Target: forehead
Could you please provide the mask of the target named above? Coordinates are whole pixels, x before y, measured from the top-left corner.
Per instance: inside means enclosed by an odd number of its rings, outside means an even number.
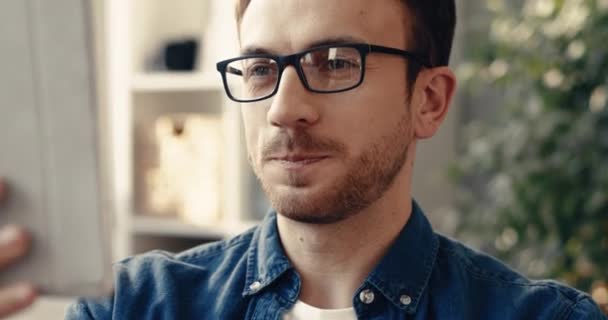
[[[406,27],[409,25],[404,6],[399,0],[252,0],[244,14],[240,28],[240,38],[241,48],[263,48],[272,52],[282,53],[293,52],[305,49],[316,43],[331,39],[347,38],[363,42],[404,48],[406,39]]]

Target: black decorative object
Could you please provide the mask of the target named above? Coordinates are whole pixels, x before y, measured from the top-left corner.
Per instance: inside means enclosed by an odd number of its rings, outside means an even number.
[[[167,70],[178,71],[191,71],[195,69],[198,46],[198,41],[193,39],[186,39],[184,40],[168,42],[164,50],[164,63]]]

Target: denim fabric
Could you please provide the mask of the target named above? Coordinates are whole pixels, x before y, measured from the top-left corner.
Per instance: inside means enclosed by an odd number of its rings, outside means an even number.
[[[419,207],[414,203],[411,218],[387,253],[352,298],[359,319],[597,319],[606,319],[588,295],[552,281],[531,281],[518,274],[491,257],[474,251],[455,241],[434,233],[428,221]],[[300,278],[291,265],[282,248],[276,225],[276,213],[269,213],[260,226],[229,240],[203,245],[179,254],[174,254],[158,251],[130,258],[115,264],[115,292],[112,298],[97,301],[82,299],[71,306],[65,319],[281,319],[282,313],[291,308],[297,300],[301,286]],[[368,292],[367,300],[360,297],[362,291]]]

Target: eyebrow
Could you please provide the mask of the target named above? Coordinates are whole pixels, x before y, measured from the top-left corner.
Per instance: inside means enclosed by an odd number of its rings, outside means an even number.
[[[308,44],[303,51],[309,49],[322,46],[331,45],[337,45],[353,43],[366,43],[366,42],[357,37],[349,36],[342,36],[338,37],[335,37],[318,40]],[[241,50],[241,55],[256,55],[265,54],[276,55],[280,54],[277,51],[261,47],[251,46],[247,46]]]

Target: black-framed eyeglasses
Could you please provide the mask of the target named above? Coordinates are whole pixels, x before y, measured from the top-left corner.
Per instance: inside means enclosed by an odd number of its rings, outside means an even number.
[[[429,63],[415,53],[394,48],[367,44],[340,44],[315,47],[299,53],[283,56],[267,54],[253,54],[226,60],[217,63],[217,70],[221,73],[225,90],[229,98],[237,102],[254,102],[266,99],[273,96],[278,90],[283,71],[288,66],[293,65],[303,85],[307,90],[317,93],[337,93],[353,89],[362,84],[365,74],[365,64],[367,55],[373,52],[401,56],[425,67],[430,67]]]

